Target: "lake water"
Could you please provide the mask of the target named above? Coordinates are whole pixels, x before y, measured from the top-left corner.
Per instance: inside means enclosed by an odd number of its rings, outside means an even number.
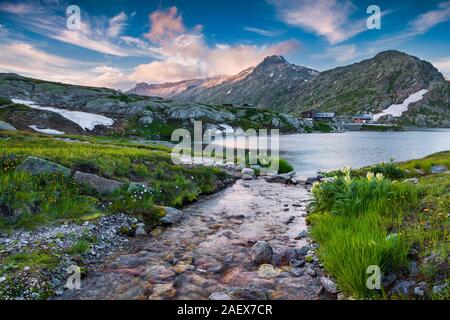
[[[306,176],[311,176],[316,174],[318,170],[328,170],[349,167],[357,168],[376,163],[389,161],[391,157],[398,161],[420,158],[439,151],[450,150],[450,130],[444,129],[396,132],[355,132],[320,134],[301,134],[285,135],[280,137],[280,154],[292,164],[299,175]]]

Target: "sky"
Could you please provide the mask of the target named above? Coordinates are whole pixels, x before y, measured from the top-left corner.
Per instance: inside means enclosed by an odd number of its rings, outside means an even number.
[[[35,78],[76,84],[107,87],[125,90],[132,88],[137,82],[162,83],[188,79],[232,75],[257,64],[270,55],[283,55],[289,62],[322,71],[373,57],[377,52],[394,49],[402,51],[433,63],[446,77],[450,79],[450,1],[387,0],[179,0],[92,0],[86,1],[40,0],[16,1],[0,0],[0,72],[12,72]],[[381,13],[379,29],[369,29],[367,20],[373,21],[373,11],[367,11],[370,5],[377,5]],[[74,4],[80,8],[80,20],[67,8]]]

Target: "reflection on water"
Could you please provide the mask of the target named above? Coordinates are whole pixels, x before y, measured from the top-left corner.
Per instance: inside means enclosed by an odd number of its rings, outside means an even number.
[[[280,155],[292,163],[299,175],[310,176],[316,174],[318,170],[328,170],[346,167],[352,167],[356,168],[384,161],[389,161],[391,157],[398,161],[408,160],[425,156],[438,151],[450,150],[450,130],[446,129],[397,132],[355,132],[320,134],[297,134],[280,136]]]

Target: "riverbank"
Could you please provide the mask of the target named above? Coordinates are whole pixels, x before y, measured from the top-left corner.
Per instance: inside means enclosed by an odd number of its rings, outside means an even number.
[[[62,293],[66,285],[68,268],[75,265],[84,275],[123,245],[128,248],[128,242],[135,237],[156,237],[169,225],[179,223],[185,214],[177,209],[198,200],[203,196],[218,192],[241,177],[249,181],[261,167],[257,166],[252,169],[232,164],[213,166],[173,165],[171,157],[171,149],[164,146],[110,138],[73,136],[57,137],[22,132],[0,131],[0,295],[0,299],[44,299]],[[292,170],[288,163],[280,161],[280,170]]]
[[[93,260],[101,260],[124,242],[129,236],[146,234],[160,224],[178,222],[182,213],[174,208],[196,200],[202,195],[213,193],[234,182],[235,177],[224,169],[173,165],[170,154],[171,149],[162,146],[96,139],[72,138],[62,139],[24,132],[0,131],[0,299],[44,299],[63,289],[66,269],[71,263],[79,266],[84,273]]]
[[[357,170],[346,170],[329,173],[327,178],[313,186],[312,215],[308,217],[313,239],[319,243],[318,255],[324,265],[326,271],[335,277],[338,286],[346,295],[357,298],[386,299],[448,299],[450,270],[448,266],[449,256],[449,194],[450,178],[448,171],[450,164],[450,152],[442,152],[422,159],[403,162],[376,165]],[[382,274],[380,286],[371,287],[367,285],[367,279],[374,271],[373,266],[378,267]]]

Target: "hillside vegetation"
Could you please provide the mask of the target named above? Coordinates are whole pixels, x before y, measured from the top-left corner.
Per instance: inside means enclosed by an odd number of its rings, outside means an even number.
[[[450,152],[446,151],[432,155],[423,159],[404,162],[381,164],[353,171],[349,169],[331,173],[327,181],[315,185],[313,189],[314,200],[313,205],[314,212],[308,219],[312,226],[312,236],[320,245],[318,253],[327,271],[336,278],[338,284],[345,294],[358,298],[384,298],[447,299],[449,295],[448,283],[450,279],[449,256],[450,241],[449,237],[450,187],[450,177],[447,170],[450,166]],[[379,266],[384,276],[381,290],[371,290],[365,285],[368,277],[367,268],[372,265]],[[419,295],[417,290],[423,290],[423,294]],[[432,173],[440,167],[439,173]]]

